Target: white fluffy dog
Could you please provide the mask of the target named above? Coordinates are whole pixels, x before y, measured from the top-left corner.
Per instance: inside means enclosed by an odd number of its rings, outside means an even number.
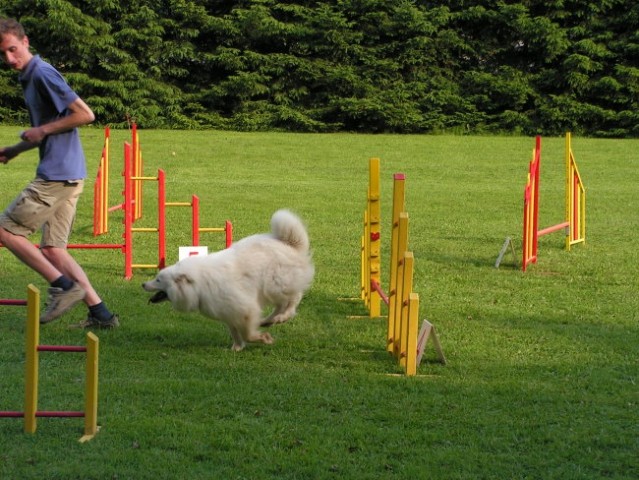
[[[259,330],[260,326],[265,327],[285,322],[293,317],[305,291],[309,288],[314,276],[314,268],[310,255],[308,234],[301,220],[288,210],[277,210],[271,218],[271,233],[252,235],[233,244],[230,248],[204,256],[188,257],[160,271],[156,277],[142,285],[146,291],[157,293],[148,301],[154,304],[168,299],[176,310],[185,312],[198,311],[205,316],[221,321],[227,325],[233,338],[232,350],[241,351],[247,342],[274,343],[271,334]],[[264,319],[263,312],[270,305],[274,310]]]

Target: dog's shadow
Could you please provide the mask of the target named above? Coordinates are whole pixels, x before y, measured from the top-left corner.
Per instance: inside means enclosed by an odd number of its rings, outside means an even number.
[[[197,315],[170,310],[163,313],[161,317],[156,317],[151,320],[141,320],[127,325],[127,340],[134,344],[145,344],[149,346],[157,346],[157,348],[182,350],[203,347],[210,348],[217,345],[221,348],[230,348],[232,342],[228,330],[224,324],[203,318]],[[169,304],[165,305],[170,308]]]

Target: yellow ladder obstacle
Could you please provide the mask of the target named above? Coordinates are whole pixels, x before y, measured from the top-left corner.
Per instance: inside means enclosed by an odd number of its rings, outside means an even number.
[[[391,235],[390,285],[387,295],[382,289],[380,277],[381,225],[380,188],[380,158],[370,158],[369,163],[369,185],[367,195],[367,207],[364,213],[364,233],[361,239],[361,296],[369,312],[371,318],[380,316],[382,299],[388,306],[386,348],[396,358],[408,376],[415,375],[428,340],[432,337],[440,362],[446,362],[441,346],[434,327],[428,320],[423,320],[421,329],[419,329],[419,295],[413,292],[413,280],[414,260],[413,253],[408,250],[408,231],[409,217],[405,210],[405,176],[402,172],[393,175],[393,213]]]
[[[91,440],[97,433],[99,429],[97,422],[99,340],[92,332],[86,334],[87,346],[65,346],[39,345],[40,299],[40,291],[30,283],[28,287],[26,306],[27,310],[25,377],[25,406],[23,412],[6,411],[0,412],[0,417],[13,418],[24,417],[24,433],[35,433],[37,426],[37,417],[84,417],[84,434],[79,441],[84,442]],[[86,352],[85,411],[41,411],[37,410],[38,402],[39,354],[43,351],[72,352]]]

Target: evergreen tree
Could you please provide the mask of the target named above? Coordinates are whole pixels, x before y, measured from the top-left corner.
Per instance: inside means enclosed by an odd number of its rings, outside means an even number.
[[[122,126],[134,119],[142,127],[185,128],[222,128],[248,130],[281,129],[295,131],[430,132],[438,131],[542,133],[556,135],[570,130],[578,134],[605,136],[639,136],[639,6],[634,0],[573,1],[450,0],[442,3],[423,0],[355,0],[321,1],[249,0],[130,0],[2,0],[0,14],[21,20],[37,52],[58,68],[95,111],[98,123]],[[13,71],[0,70],[0,122],[27,123],[22,96]]]

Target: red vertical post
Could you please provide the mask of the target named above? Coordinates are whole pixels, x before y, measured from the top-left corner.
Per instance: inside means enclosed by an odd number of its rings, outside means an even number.
[[[225,223],[226,246],[226,248],[228,248],[232,245],[233,233],[233,229],[232,224],[228,219]]]
[[[533,216],[532,220],[533,224],[533,234],[532,251],[533,263],[536,263],[537,256],[538,236],[538,227],[539,197],[540,175],[541,145],[541,136],[537,135],[536,138],[536,142],[534,160],[534,166],[531,173],[534,179],[532,184],[533,186]]]
[[[124,163],[125,168],[124,173],[124,234],[125,274],[125,279],[130,280],[133,274],[132,267],[132,223],[133,213],[132,211],[134,207],[132,198],[131,185],[131,164],[130,160],[131,152],[131,145],[125,142],[124,147],[125,162]]]
[[[158,248],[158,268],[161,269],[165,268],[166,264],[166,196],[165,177],[165,173],[161,168],[158,171]]]
[[[192,199],[192,246],[198,246],[199,244],[199,197],[193,194]]]
[[[527,261],[527,256],[528,240],[527,242],[528,228],[527,216],[528,208],[528,195],[529,189],[527,184],[524,190],[524,197],[523,220],[523,224],[522,247],[522,269],[524,273],[526,271]]]

